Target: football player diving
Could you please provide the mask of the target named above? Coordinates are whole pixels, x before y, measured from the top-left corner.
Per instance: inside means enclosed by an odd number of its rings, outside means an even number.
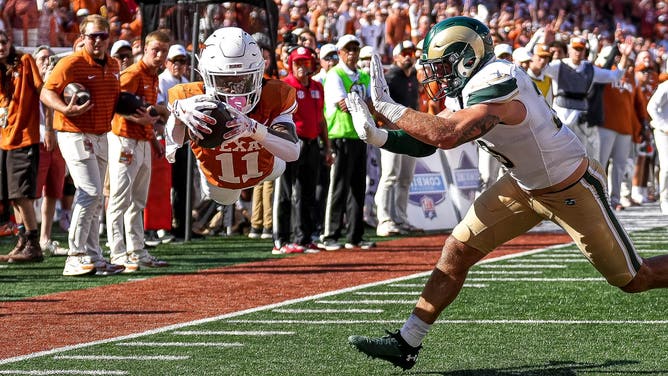
[[[526,73],[515,65],[495,58],[489,29],[479,21],[466,17],[452,17],[438,23],[426,35],[421,60],[428,77],[423,83],[435,101],[447,97],[446,110],[436,115],[421,113],[397,104],[390,98],[379,57],[373,56],[371,67],[371,93],[373,106],[402,130],[388,131],[376,128],[363,101],[353,95],[348,99],[353,121],[361,139],[394,152],[418,156],[427,155],[439,148],[448,149],[475,140],[481,148],[496,157],[507,168],[507,173],[477,198],[464,218],[452,231],[411,315],[399,330],[382,337],[351,336],[347,339],[358,351],[408,370],[415,365],[424,338],[441,313],[459,294],[469,269],[498,246],[524,233],[544,220],[550,220],[564,229],[572,238],[582,253],[610,284],[630,293],[668,287],[668,255],[646,258],[639,256],[628,235],[615,216],[607,195],[605,171],[596,160],[587,156],[583,146],[573,132],[560,122]]]
[[[299,155],[299,146],[292,115],[297,106],[294,88],[278,80],[263,79],[264,63],[262,51],[251,35],[239,28],[225,27],[215,31],[206,40],[199,58],[198,69],[204,81],[176,85],[168,91],[172,114],[167,123],[167,158],[173,163],[176,150],[189,138],[196,158],[202,182],[202,194],[222,204],[231,204],[237,201],[242,189],[251,187],[264,180],[272,180],[281,175],[285,168],[285,162],[295,161]],[[215,118],[204,113],[217,107],[222,102],[233,119],[224,124],[217,124]],[[204,148],[198,142],[219,132],[224,132],[220,145],[214,148]]]

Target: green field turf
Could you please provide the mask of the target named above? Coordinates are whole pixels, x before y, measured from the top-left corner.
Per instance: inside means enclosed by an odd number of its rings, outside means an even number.
[[[381,335],[384,329],[398,329],[409,313],[426,278],[425,273],[397,280],[326,294],[190,324],[61,351],[4,364],[0,360],[0,374],[33,375],[386,375],[396,374],[461,376],[608,375],[668,375],[668,291],[658,290],[630,296],[608,285],[571,245],[511,258],[484,263],[473,268],[462,294],[433,327],[425,342],[418,364],[410,372],[403,372],[382,361],[369,359],[348,346],[346,339],[350,334]],[[158,255],[169,260],[189,260],[189,264],[150,273],[187,273],[200,269],[268,257],[267,242],[232,238],[194,242],[187,248],[199,247],[196,252],[177,246],[160,247]],[[5,300],[51,292],[117,282],[129,277],[64,279],[57,275],[65,259],[53,258],[37,266],[1,269],[0,293]],[[642,256],[647,257],[668,251],[668,228],[636,232],[632,236]],[[225,252],[214,251],[220,245],[225,245]]]

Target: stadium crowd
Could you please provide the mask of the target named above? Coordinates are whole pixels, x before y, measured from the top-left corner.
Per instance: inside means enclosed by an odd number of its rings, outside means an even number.
[[[190,75],[193,51],[188,2],[141,6],[132,0],[6,0],[0,7],[0,78],[3,87],[0,120],[4,127],[0,138],[4,235],[17,235],[17,246],[1,262],[40,262],[44,255],[83,255],[93,247],[93,259],[65,268],[64,275],[77,275],[84,264],[102,275],[168,265],[146,251],[176,238],[238,234],[273,240],[274,254],[313,252],[346,248],[370,248],[375,245],[362,237],[365,224],[377,228],[377,236],[407,235],[421,231],[406,217],[406,197],[416,161],[364,144],[355,133],[344,99],[352,90],[364,97],[368,90],[368,61],[374,53],[381,57],[394,100],[435,115],[446,106],[429,98],[429,88],[417,84],[425,75],[419,61],[423,40],[433,24],[462,14],[479,20],[490,27],[497,59],[506,59],[526,70],[562,122],[574,130],[592,157],[608,168],[610,204],[617,210],[658,201],[662,212],[668,214],[668,175],[661,165],[668,166],[668,119],[665,114],[668,49],[668,7],[665,2],[649,0],[573,1],[504,1],[296,0],[278,0],[277,34],[270,37],[266,10],[238,2],[203,5],[198,19],[200,48],[221,27],[238,27],[251,35],[260,47],[265,61],[264,78],[284,81],[299,93],[292,115],[301,147],[301,158],[286,163],[284,176],[241,188],[236,203],[217,198],[197,169],[187,171],[188,148],[164,150],[172,86],[207,79]],[[75,172],[58,146],[69,145],[63,134],[82,132],[89,125],[56,125],[87,110],[42,95],[42,117],[16,126],[25,131],[12,130],[12,89],[19,81],[8,74],[17,70],[17,56],[37,73],[31,85],[59,94],[70,75],[62,64],[75,61],[63,50],[90,51],[93,64],[116,64],[121,77],[119,87],[109,93],[96,111],[124,90],[140,95],[156,112],[151,114],[109,116],[108,129],[93,118],[95,138],[109,138],[109,146],[83,145],[98,154],[93,182],[81,180],[81,169]],[[481,190],[503,174],[503,164],[485,152],[480,153]],[[192,234],[186,234],[186,179],[188,172],[194,175]],[[51,239],[51,221],[55,216],[71,240],[66,248]],[[24,207],[42,196],[43,205],[33,220]],[[109,263],[103,259],[98,237],[104,236],[113,253]],[[20,163],[10,163],[19,149],[24,173],[16,175]],[[24,185],[12,183],[8,176],[19,176],[28,182]],[[390,127],[391,123],[376,113],[378,125]],[[135,131],[127,124],[142,125],[142,132]],[[101,194],[107,199],[85,201]],[[160,45],[160,51],[148,49],[151,44]],[[409,93],[412,98],[394,98]],[[34,133],[41,127],[41,139]]]

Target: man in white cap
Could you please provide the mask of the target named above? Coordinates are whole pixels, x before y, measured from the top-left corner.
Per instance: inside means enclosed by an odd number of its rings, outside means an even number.
[[[381,173],[375,198],[376,209],[378,221],[376,232],[378,236],[384,237],[416,231],[417,229],[409,223],[407,214],[408,194],[413,177],[416,161],[414,157],[396,153],[380,148],[381,168]],[[414,67],[416,47],[410,40],[399,42],[393,49],[393,63],[385,74],[385,78],[388,84],[390,97],[398,103],[414,110],[418,110],[418,94],[419,84],[416,71]]]
[[[534,54],[525,47],[518,47],[513,51],[512,56],[512,60],[514,64],[518,66],[525,71],[527,71],[531,60],[533,55]]]
[[[333,67],[339,62],[338,50],[334,44],[329,43],[320,47],[319,52],[319,57],[321,69],[317,74],[312,77],[312,79],[322,84],[328,71]]]
[[[120,71],[124,70],[132,64],[133,64],[133,60],[132,47],[129,41],[120,39],[113,44],[109,54],[119,63]]]
[[[167,101],[167,90],[177,84],[189,82],[185,75],[188,64],[188,55],[185,47],[179,44],[174,44],[169,49],[165,63],[165,69],[159,76],[159,89],[157,103],[160,104],[165,104]]]
[[[369,46],[366,46],[362,47],[359,54],[358,67],[360,69],[366,73],[369,73],[371,57],[374,53],[374,51],[373,47]]]
[[[500,59],[506,60],[512,62],[512,54],[513,50],[511,46],[507,44],[503,43],[499,43],[501,44],[497,44],[494,48],[494,53],[497,58]]]
[[[357,135],[345,100],[350,92],[356,92],[363,98],[369,98],[369,88],[370,78],[368,74],[357,68],[361,44],[360,40],[355,35],[347,34],[340,37],[336,45],[340,59],[339,63],[329,71],[326,77],[324,89],[325,101],[325,118],[327,122],[329,136],[335,158],[330,175],[331,179],[324,224],[323,241],[317,246],[327,250],[337,250],[341,248],[338,238],[346,236],[346,248],[370,248],[375,245],[362,239],[364,231],[363,210],[364,197],[366,186],[366,164],[359,162],[367,159],[366,145]],[[344,216],[348,219],[345,228],[343,220]]]
[[[186,205],[185,198],[186,196],[187,164],[189,148],[180,148],[175,152],[174,161],[169,167],[171,170],[171,180],[169,184],[173,193],[173,199],[171,207],[172,212],[169,217],[176,219],[175,224],[170,234],[160,233],[162,234],[155,233],[157,238],[163,237],[159,243],[166,242],[173,235],[180,237],[184,237],[184,222]],[[168,102],[168,90],[175,85],[190,82],[186,75],[188,70],[189,63],[188,54],[184,46],[179,44],[174,44],[169,48],[165,65],[165,69],[158,77],[158,90],[157,103],[165,106]],[[147,234],[146,240],[148,245],[158,243],[151,234]]]
[[[175,196],[184,197],[178,192],[184,192],[186,179],[184,174],[187,170],[187,155],[178,150],[179,163],[170,164],[165,157],[156,153],[152,153],[151,164],[151,173],[149,193],[144,212],[145,240],[146,247],[151,247],[171,242],[175,237],[170,233],[172,226],[172,217],[178,213],[172,210],[172,202],[170,198],[173,189]],[[158,77],[158,88],[157,105],[167,105],[167,90],[176,84],[188,82],[185,77],[187,64],[187,51],[181,44],[174,44],[169,48],[165,62],[165,69]],[[164,127],[156,126],[156,133],[159,143],[164,146]],[[175,202],[181,202],[179,197]],[[176,174],[176,179],[172,178]]]

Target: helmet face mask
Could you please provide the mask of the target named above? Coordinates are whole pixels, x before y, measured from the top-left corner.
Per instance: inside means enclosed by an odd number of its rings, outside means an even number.
[[[426,77],[422,83],[433,100],[440,100],[446,97],[455,97],[460,95],[462,89],[473,75],[486,63],[494,58],[493,45],[489,31],[485,25],[474,19],[466,17],[452,17],[435,25],[430,31],[425,39],[423,52],[420,62],[424,68]]]
[[[214,95],[220,100],[233,106],[243,113],[249,113],[256,106],[260,99],[264,69],[264,61],[262,52],[255,40],[247,33],[239,28],[227,27],[215,31],[205,42],[205,47],[199,59],[199,64],[198,68],[203,78],[206,93]]]

